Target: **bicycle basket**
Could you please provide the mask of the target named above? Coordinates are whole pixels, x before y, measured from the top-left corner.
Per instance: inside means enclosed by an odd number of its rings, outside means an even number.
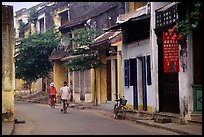
[[[126,105],[127,101],[127,100],[123,98],[120,100],[120,104],[124,106]]]

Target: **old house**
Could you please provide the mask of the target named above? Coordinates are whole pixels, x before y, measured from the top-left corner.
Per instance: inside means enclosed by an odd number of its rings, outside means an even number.
[[[35,31],[35,29],[39,32],[45,32],[47,28],[48,29],[52,27],[58,28],[58,27],[62,25],[58,22],[61,21],[63,18],[64,22],[68,20],[68,15],[65,14],[65,17],[63,13],[67,12],[68,6],[67,2],[43,2],[41,3],[28,9],[22,9],[16,12],[15,21],[16,27],[15,25],[16,31],[16,38],[27,36],[29,34]],[[33,91],[48,91],[49,82],[50,84],[53,80],[53,75],[51,71],[49,77],[40,79],[36,82],[32,84],[32,88],[30,89]],[[29,13],[33,7],[37,9],[37,19],[36,28],[34,28],[34,24],[33,23],[29,23],[28,20]],[[24,87],[22,86],[24,83],[24,81],[20,80],[16,80],[17,86],[16,88],[20,90],[24,89]],[[20,22],[24,24],[23,30],[20,32],[19,33]],[[58,91],[61,86],[62,85],[54,85],[57,87]],[[61,10],[59,14],[57,10]],[[63,78],[62,82],[64,80]]]
[[[101,65],[97,68],[96,69],[97,73],[96,74],[96,80],[97,94],[100,101],[100,103],[107,103],[107,101],[113,101],[118,98],[118,97],[123,95],[122,90],[122,83],[121,79],[122,75],[121,69],[122,61],[122,50],[122,39],[121,31],[110,31],[104,33],[95,39],[94,40],[90,45],[91,48],[97,50],[99,54],[99,59],[101,63]]]
[[[193,120],[195,116],[200,117],[202,121],[202,86],[200,85],[202,81],[200,77],[202,73],[201,68],[201,41],[199,29],[194,30],[187,36],[186,47],[181,43],[175,42],[170,41],[169,45],[177,47],[176,51],[170,47],[166,47],[165,41],[169,40],[163,36],[168,35],[169,29],[172,29],[176,22],[183,20],[188,16],[190,17],[191,11],[195,10],[194,3],[193,4],[182,2],[172,2],[174,3],[169,3],[165,6],[161,6],[161,3],[152,3],[152,9],[155,14],[152,19],[152,23],[155,34],[151,34],[154,38],[152,42],[154,47],[156,47],[154,54],[155,58],[153,66],[158,72],[154,78],[154,81],[158,81],[155,88],[158,92],[157,99],[158,104],[156,107],[156,111],[163,112],[168,112],[178,114],[178,117],[181,117],[181,123],[184,122],[185,123],[189,120]],[[168,62],[172,62],[170,61],[174,61],[175,65],[175,70],[172,74],[169,69],[167,71]],[[202,27],[201,18],[198,23],[200,28]],[[169,50],[172,52],[165,52]]]
[[[190,6],[188,3],[173,2],[151,2],[145,6],[135,10],[135,11],[127,13],[118,17],[118,24],[110,28],[109,30],[113,30],[122,29],[123,48],[122,51],[123,85],[124,94],[128,100],[128,107],[137,110],[143,110],[148,112],[152,112],[156,116],[162,116],[163,114],[172,118],[172,121],[180,123],[185,123],[189,120],[203,116],[201,112],[202,108],[201,105],[202,93],[202,87],[199,83],[203,82],[200,78],[201,70],[201,66],[199,66],[201,59],[201,52],[197,51],[197,49],[201,49],[200,44],[200,39],[195,32],[200,34],[199,29],[193,30],[187,37],[187,46],[186,50],[182,49],[182,46],[175,41],[168,39],[168,30],[173,28],[176,24],[176,22],[185,19],[187,13],[193,10],[193,5]],[[202,27],[200,20],[200,26]],[[198,64],[194,62],[200,62]]]
[[[44,2],[46,3],[41,3],[35,6],[28,9],[24,8],[16,12],[16,14],[14,17],[15,22],[13,23],[15,24],[14,26],[16,33],[15,31],[15,36],[16,40],[27,36],[35,31],[34,24],[30,23],[28,19],[29,18],[29,14],[32,8],[36,8],[38,12],[38,18],[36,28],[37,32],[38,31],[44,32],[46,28],[50,27],[54,24],[50,24],[51,23],[53,22],[49,21],[49,20],[45,22],[43,16],[44,18],[45,14],[45,10],[43,11],[44,8],[49,9],[47,8],[53,4],[53,2]],[[32,82],[32,86],[31,91],[38,91],[36,92],[42,91],[46,91],[47,80],[40,78],[37,82],[33,83]],[[24,85],[24,81],[22,80],[16,79],[16,90],[23,90],[25,89]],[[48,10],[46,16],[49,12],[49,10]],[[47,22],[49,22],[49,24],[48,23],[45,23]],[[50,20],[50,17],[49,18]],[[48,25],[45,25],[46,24]]]
[[[88,2],[86,3],[80,3],[77,5],[78,3],[70,3],[70,14],[71,20],[66,23],[59,28],[60,32],[62,33],[63,41],[69,37],[74,37],[68,35],[67,36],[68,32],[82,28],[91,28],[95,29],[100,30],[101,33],[103,33],[103,29],[107,28],[115,24],[117,16],[123,12],[124,7],[123,3],[119,2],[104,2],[96,3]],[[74,101],[79,102],[83,101],[88,102],[92,102],[93,100],[93,89],[94,91],[93,83],[93,79],[94,79],[93,75],[92,70],[88,70],[83,72],[76,71],[72,72],[68,72],[68,82],[70,87],[71,87],[73,95],[72,97]],[[63,58],[63,54],[64,54],[62,49],[63,45],[60,50],[60,46],[54,53],[53,51],[53,55],[50,56],[50,59],[55,63],[53,64],[58,64],[59,67],[64,60],[65,62],[67,58]],[[87,9],[88,12],[82,11],[82,10],[80,6],[88,8]],[[65,45],[70,48],[75,46],[71,42],[70,45]],[[72,19],[75,15],[77,12],[76,18]],[[62,55],[56,54],[61,52],[59,51],[62,50],[61,54]],[[81,9],[81,10],[80,10],[76,12],[75,9]],[[60,67],[57,68],[60,70]],[[69,42],[66,43],[69,44]],[[99,102],[100,104],[100,99]]]
[[[122,52],[122,76],[123,94],[128,101],[127,104],[128,108],[132,109],[141,110],[152,112],[154,99],[152,97],[151,90],[152,92],[151,75],[151,68],[150,64],[151,58],[150,33],[150,17],[149,4],[143,3],[135,9],[130,11],[125,14],[119,15],[118,20],[117,19],[118,24],[109,29],[116,30],[121,28],[123,37]],[[131,5],[132,3],[128,4]]]

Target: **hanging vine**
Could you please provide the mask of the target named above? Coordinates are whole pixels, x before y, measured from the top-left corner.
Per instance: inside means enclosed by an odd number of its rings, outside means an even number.
[[[194,10],[191,12],[190,13],[185,19],[177,23],[173,28],[174,29],[169,29],[170,32],[174,32],[172,33],[174,34],[172,38],[173,40],[177,40],[181,46],[186,46],[186,42],[188,34],[194,29],[198,28],[200,19],[202,15],[201,11],[202,9],[202,3],[200,2],[196,2],[194,6]]]
[[[177,23],[173,28],[168,30],[168,31],[172,33],[173,35],[171,39],[175,41],[175,40],[179,43],[180,47],[181,68],[182,67],[184,73],[187,68],[187,37],[190,32],[194,29],[198,28],[199,24],[202,14],[202,2],[196,2],[194,6],[194,9],[187,15],[185,19]]]

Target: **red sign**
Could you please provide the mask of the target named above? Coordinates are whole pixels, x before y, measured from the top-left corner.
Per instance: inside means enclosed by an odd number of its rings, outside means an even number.
[[[168,32],[163,32],[163,51],[164,67],[164,72],[169,73],[174,73],[179,72],[179,45],[177,41],[178,40],[173,40],[170,38],[174,35],[172,33],[167,31]]]

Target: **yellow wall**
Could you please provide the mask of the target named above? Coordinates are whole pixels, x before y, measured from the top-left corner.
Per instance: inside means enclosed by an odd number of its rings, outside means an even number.
[[[31,88],[31,92],[40,92],[42,88],[42,78],[39,79],[35,82],[32,83]]]
[[[24,89],[24,81],[21,79],[16,79],[15,82],[15,89],[19,91]]]
[[[120,55],[119,54],[122,49],[122,41],[120,41],[118,42],[113,44],[113,45],[117,45],[117,60],[118,74],[118,90],[120,95],[123,95],[122,90],[122,56]]]
[[[121,80],[122,74],[122,59],[120,55],[119,54],[116,56],[112,56],[106,57],[106,55],[102,52],[99,51],[99,53],[100,57],[99,57],[102,64],[101,66],[96,69],[97,73],[96,76],[97,86],[96,84],[98,99],[98,104],[105,103],[107,102],[107,85],[106,80],[107,82],[107,78],[106,73],[107,75],[106,65],[105,65],[107,60],[111,60],[111,84],[112,102],[114,99],[115,89],[115,85],[114,80],[113,82],[115,72],[114,65],[114,59],[117,59],[117,63],[118,71],[117,76],[118,74],[118,90],[120,95],[122,95],[122,78]],[[91,72],[91,87],[92,99],[94,102],[94,69],[92,69]],[[122,40],[111,45],[112,46],[118,46],[118,47],[117,51],[122,51],[121,50],[122,46]]]
[[[100,96],[100,103],[106,103],[107,99],[107,87],[106,78],[107,80],[106,71],[106,65],[102,65],[104,64],[106,64],[106,58],[105,54],[101,54],[100,56],[101,62],[102,64],[99,69],[100,69],[98,73],[100,73],[97,78],[97,79],[99,83],[97,83],[101,86],[97,86],[101,88],[98,90],[98,93],[101,93],[99,94]]]
[[[95,87],[94,82],[94,76],[95,78],[94,73],[94,69],[92,67],[91,72],[91,90],[92,100],[94,103],[94,93],[95,95],[94,91]]]
[[[134,10],[146,5],[148,3],[146,2],[129,2],[129,13],[130,11],[134,11]]]
[[[60,13],[66,10],[68,10],[68,7],[62,6],[64,7],[62,7],[55,9],[53,16],[55,28],[58,29],[59,26],[61,26],[61,19],[59,15]]]
[[[58,93],[59,93],[60,89],[63,85],[64,80],[65,81],[68,81],[68,76],[66,72],[62,66],[61,63],[59,63],[55,62],[53,68],[53,80],[55,81],[53,81]]]

